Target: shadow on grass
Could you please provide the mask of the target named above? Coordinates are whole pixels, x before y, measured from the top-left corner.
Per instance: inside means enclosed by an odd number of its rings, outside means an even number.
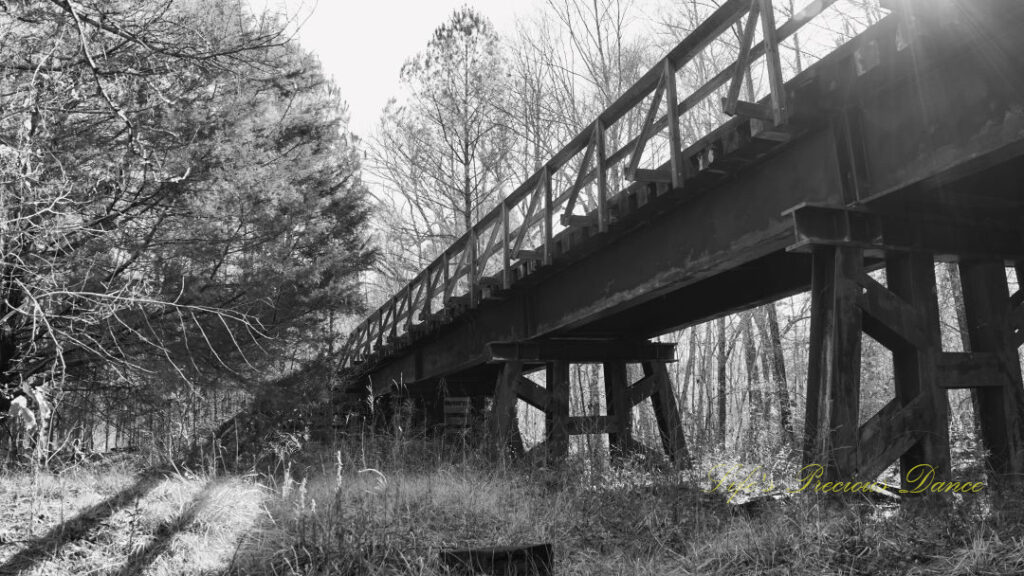
[[[31,541],[28,546],[14,555],[0,566],[0,574],[22,574],[51,558],[67,545],[81,539],[120,510],[129,506],[152,490],[163,478],[160,474],[150,473],[141,476],[130,486],[102,501],[82,511],[73,517],[54,527],[45,534]]]
[[[158,558],[168,550],[175,536],[193,524],[199,511],[205,507],[209,500],[209,495],[213,484],[208,483],[191,501],[185,509],[175,517],[162,523],[154,529],[152,541],[144,547],[132,553],[127,559],[123,567],[117,574],[121,576],[131,576],[140,574]]]

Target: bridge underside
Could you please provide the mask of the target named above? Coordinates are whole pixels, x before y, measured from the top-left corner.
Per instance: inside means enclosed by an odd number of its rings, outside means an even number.
[[[954,18],[932,20],[911,10],[899,11],[786,84],[792,111],[785,138],[751,129],[751,120],[737,117],[683,152],[693,169],[681,188],[639,181],[612,201],[617,214],[608,231],[598,234],[593,218],[556,236],[552,263],[530,267],[509,289],[487,292],[476,307],[438,315],[415,337],[358,366],[359,386],[368,378],[377,394],[398,388],[412,395],[435,396],[442,377],[452,394],[494,395],[499,436],[508,424],[507,407],[518,396],[548,412],[551,441],[560,447],[565,433],[593,427],[617,436],[615,446],[629,448],[629,403],[652,397],[668,451],[683,460],[686,452],[664,364],[667,350],[646,343],[660,334],[803,291],[813,290],[806,449],[809,461],[828,462],[832,476],[865,478],[876,475],[898,457],[907,465],[923,461],[948,474],[945,388],[975,387],[985,411],[980,417],[996,471],[1024,473],[1024,394],[1016,351],[1024,328],[1023,296],[1008,293],[1003,267],[1024,264],[1024,40],[1020,5],[997,2],[966,24]],[[941,351],[933,269],[935,258],[960,261],[973,355],[954,355]],[[858,427],[860,332],[865,331],[893,350],[897,379],[897,397],[876,417]],[[567,364],[575,362],[604,363],[609,416],[575,423],[567,416]],[[625,363],[642,363],[646,376],[630,387],[625,378]],[[885,267],[888,284],[875,284],[864,271]],[[528,373],[544,368],[548,389],[531,382]]]

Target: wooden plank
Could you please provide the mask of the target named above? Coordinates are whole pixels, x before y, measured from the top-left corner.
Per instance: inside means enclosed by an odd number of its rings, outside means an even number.
[[[518,397],[528,404],[546,413],[549,408],[549,391],[532,380],[524,376],[520,376],[517,391]]]
[[[549,450],[548,454],[554,460],[564,460],[568,453],[569,435],[569,409],[570,393],[569,362],[557,361],[546,364],[546,382],[549,393],[549,403],[545,421]]]
[[[664,448],[671,461],[679,468],[689,468],[691,463],[686,444],[684,432],[673,388],[665,364],[661,362],[643,362],[644,377],[653,377],[656,383],[654,392],[651,396],[652,404]]]
[[[1008,321],[1009,311],[1009,295],[1003,261],[961,260],[959,266],[971,352],[990,353],[996,356],[1007,381],[1005,386],[994,388],[978,388],[974,392],[983,441],[988,451],[987,465],[999,475],[1024,473],[1024,433],[1022,419],[1024,412],[1024,386],[1022,382],[1018,354]]]
[[[924,328],[924,319],[919,308],[912,306],[905,300],[901,298],[866,274],[861,274],[856,279],[857,284],[865,290],[857,298],[857,305],[870,317],[864,319],[864,328],[867,333],[884,345],[891,349],[903,347],[907,344],[919,348],[931,346],[930,338]]]
[[[572,214],[564,217],[562,221],[563,225],[570,228],[575,227],[585,227],[594,223],[594,217],[591,215],[578,215]]]
[[[609,446],[613,454],[624,454],[632,442],[632,426],[631,409],[627,386],[627,365],[623,360],[603,363],[606,406],[606,412],[609,418],[613,422],[612,427],[615,431],[609,433]]]
[[[943,389],[962,389],[992,387],[1001,387],[1009,384],[1008,380],[1001,371],[1001,364],[997,356],[991,353],[948,352],[940,355],[938,359],[937,386]]]
[[[724,113],[731,116],[737,113],[737,104],[745,73],[751,62],[751,50],[760,12],[760,3],[756,0],[752,0],[748,17],[740,41],[739,52],[727,95],[723,102],[723,109]]]
[[[924,411],[925,399],[919,395],[906,406],[894,399],[861,427],[858,432],[858,444],[859,450],[855,475],[851,478],[861,481],[873,481],[894,462],[921,440],[925,432],[920,426],[921,421],[927,417]]]
[[[652,395],[656,390],[658,382],[656,375],[645,376],[631,386],[628,391],[629,401],[631,406],[635,406]]]
[[[519,250],[516,257],[520,261],[535,261],[539,262],[543,260],[543,255],[536,250],[527,250]]]
[[[627,177],[628,178],[636,182],[649,182],[672,183],[672,175],[670,171],[662,169],[658,170],[640,169],[636,169],[628,172]]]
[[[772,109],[763,105],[742,101],[738,101],[732,104],[735,115],[750,118],[772,122],[775,117]]]
[[[446,569],[445,573],[458,574],[476,574],[534,576],[549,576],[553,575],[554,556],[550,543],[530,546],[507,546],[466,549],[442,549],[439,554],[440,562]]]

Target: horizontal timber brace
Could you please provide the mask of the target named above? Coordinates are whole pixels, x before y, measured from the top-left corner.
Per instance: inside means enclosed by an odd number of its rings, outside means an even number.
[[[938,387],[945,389],[956,389],[994,387],[999,387],[1010,384],[1010,375],[1004,372],[999,358],[993,353],[983,353],[945,352],[938,357]]]
[[[868,255],[878,256],[871,251],[907,251],[946,255],[1001,258],[1015,261],[1024,257],[1024,227],[1008,216],[1005,221],[995,221],[991,219],[981,222],[974,218],[945,216],[925,219],[905,214],[882,213],[865,210],[809,205],[800,205],[786,212],[793,218],[796,242],[787,248],[792,252],[809,252],[814,245],[844,246],[865,249]]]
[[[489,362],[506,362],[511,361],[534,362],[564,361],[578,363],[594,363],[610,361],[641,362],[650,361],[670,362],[674,360],[675,344],[656,343],[640,340],[614,341],[571,339],[564,339],[517,342],[492,342],[487,345]]]

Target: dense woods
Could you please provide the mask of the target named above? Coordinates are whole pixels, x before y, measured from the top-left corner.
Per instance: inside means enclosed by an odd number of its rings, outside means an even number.
[[[83,449],[195,440],[196,424],[206,428],[240,408],[264,375],[290,370],[286,363],[329,356],[338,337],[340,316],[361,309],[355,279],[374,256],[364,238],[368,212],[354,139],[347,133],[344,106],[338,90],[325,78],[316,59],[285,38],[283,19],[252,15],[243,2],[69,2],[5,2],[0,10],[0,251],[0,390],[7,399],[26,393],[43,421],[52,407],[53,425],[37,427],[53,449],[79,447]]]

